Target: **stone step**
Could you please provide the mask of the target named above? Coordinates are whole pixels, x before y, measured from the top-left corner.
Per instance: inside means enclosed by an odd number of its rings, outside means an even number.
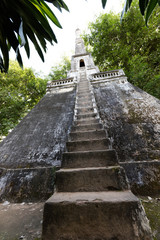
[[[97,192],[65,193],[56,193],[44,204],[44,212],[42,236],[42,240],[113,240],[151,240],[152,238],[150,229],[148,226],[148,222],[141,204],[138,198],[129,191],[117,192],[112,191],[108,192]]]
[[[94,112],[94,108],[92,107],[83,107],[81,108],[75,108],[75,110],[77,111],[77,115],[78,114],[90,113]]]
[[[86,95],[91,93],[91,91],[89,90],[85,91],[87,90],[79,90],[78,89],[77,94],[80,94],[85,93]]]
[[[118,160],[117,155],[115,150],[103,150],[98,151],[92,151],[74,152],[66,152],[63,154],[62,167],[63,168],[77,168],[94,167],[101,167],[118,165]]]
[[[77,98],[76,102],[77,104],[82,103],[88,103],[86,102],[91,103],[92,102],[92,98],[88,97],[84,98]]]
[[[82,81],[84,82],[80,82],[76,85],[79,87],[80,86],[87,86],[85,85],[89,86],[89,82],[87,81]]]
[[[76,99],[76,103],[83,103],[92,102],[92,97],[87,97],[85,98],[78,98]]]
[[[88,103],[84,102],[85,103],[78,102],[80,103],[76,103],[75,108],[81,108],[88,107],[86,108],[93,107],[93,102],[86,102]]]
[[[79,86],[77,87],[79,91],[80,90],[90,90],[90,89],[89,85],[85,85],[83,86]]]
[[[89,83],[81,83],[77,85],[78,90],[80,88],[87,88],[85,87],[89,88],[90,87]]]
[[[78,88],[77,96],[83,94],[81,95],[85,94],[87,95],[91,93],[91,90],[88,88]],[[81,92],[81,93],[80,94],[80,92]],[[86,92],[87,92],[88,93],[86,93]]]
[[[84,90],[82,93],[78,93],[77,91],[77,95],[84,95],[82,96],[86,95],[86,93]],[[92,94],[91,90],[89,88],[89,94]],[[80,89],[79,88],[79,90],[80,90]],[[88,91],[88,90],[87,89],[87,91]]]
[[[87,118],[95,118],[97,115],[97,113],[93,113],[95,112],[91,113],[79,114],[77,114],[77,119],[79,120],[83,120]]]
[[[95,140],[75,141],[71,141],[66,143],[66,147],[67,145],[68,152],[81,151],[99,150],[107,150],[109,148],[110,144],[110,140],[107,138],[103,139]]]
[[[78,84],[77,83],[77,88],[80,88],[83,87],[81,88],[85,87],[89,87],[90,86],[89,82],[82,82]]]
[[[81,80],[78,84],[78,87],[80,85],[84,85],[88,84],[89,86],[89,82],[84,79],[85,80]]]
[[[96,118],[92,117],[94,118],[88,118],[84,120],[84,119],[79,120],[75,120],[74,123],[74,125],[81,125],[92,124],[99,123],[99,119],[97,118]]]
[[[105,191],[116,190],[116,191],[129,189],[128,181],[127,181],[124,169],[122,167],[118,166],[110,166],[112,167],[107,167],[87,168],[65,169],[61,169],[56,172],[56,191],[59,192],[88,192]]]
[[[100,139],[102,139],[106,138],[106,134],[105,130],[94,130],[85,132],[84,131],[80,132],[71,132],[69,136],[69,138],[71,141],[84,140]]]
[[[82,125],[78,125],[72,126],[71,130],[72,132],[76,132],[79,131],[77,132],[81,131],[79,132],[84,131],[94,130],[103,129],[103,125],[101,123],[97,123],[95,124],[90,124]]]
[[[85,95],[87,94],[81,94],[77,95],[77,99],[82,99],[91,98],[92,100],[92,94],[91,93],[89,94]]]

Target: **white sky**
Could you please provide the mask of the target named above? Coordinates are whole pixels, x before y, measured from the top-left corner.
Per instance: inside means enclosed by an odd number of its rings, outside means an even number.
[[[70,57],[74,54],[75,40],[75,32],[76,28],[80,28],[82,32],[87,29],[88,23],[91,22],[101,13],[109,12],[111,9],[115,12],[121,12],[122,8],[122,4],[125,0],[108,0],[105,8],[103,11],[101,0],[64,0],[69,8],[70,12],[64,11],[61,14],[55,7],[53,10],[63,28],[64,29],[60,29],[53,25],[53,30],[55,33],[59,44],[52,45],[48,44],[48,50],[46,54],[44,54],[45,62],[43,63],[37,53],[34,49],[34,47],[31,48],[31,55],[29,61],[24,51],[24,54],[22,49],[23,62],[25,67],[32,67],[36,72],[40,72],[45,75],[49,74],[51,67],[61,61],[61,57],[65,55]],[[15,60],[15,55],[11,51],[11,59]]]

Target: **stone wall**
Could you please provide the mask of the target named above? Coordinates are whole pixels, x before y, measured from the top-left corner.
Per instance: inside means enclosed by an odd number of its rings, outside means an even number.
[[[6,138],[3,142],[0,143],[0,201],[8,200],[12,202],[29,201],[43,200],[48,198],[53,193],[54,187],[54,178],[55,166],[60,166],[62,154],[66,146],[66,141],[72,124],[75,101],[75,88],[69,89],[60,93],[50,94],[45,95],[37,105],[32,110],[17,126]]]
[[[104,85],[94,85],[94,89],[96,100],[100,115],[106,129],[107,130],[112,141],[113,148],[117,151],[119,158],[120,162],[151,160],[160,159],[160,101],[143,91],[127,82],[123,84],[109,82]]]
[[[55,173],[56,169],[55,167],[48,167],[46,168],[37,168],[5,169],[0,168],[0,203],[2,200],[2,202],[6,200],[10,202],[26,202],[43,201],[47,199],[53,194],[54,190]]]
[[[23,168],[52,166],[59,165],[60,163],[62,152],[64,151],[67,138],[69,133],[73,118],[73,113],[75,98],[75,90],[69,92],[52,94],[48,94],[44,96],[41,100],[35,107],[17,126],[7,137],[0,145],[0,167],[9,168]]]
[[[94,91],[99,112],[105,128],[108,133],[112,143],[112,147],[117,151],[120,163],[124,166],[133,191],[138,194],[149,195],[157,194],[160,189],[160,174],[159,169],[160,161],[160,101],[147,93],[127,82],[122,83],[109,81],[111,82],[101,82],[93,84]]]

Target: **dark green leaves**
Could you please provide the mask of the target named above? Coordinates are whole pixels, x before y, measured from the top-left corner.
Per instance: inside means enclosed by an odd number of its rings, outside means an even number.
[[[107,0],[102,0],[102,5],[104,9],[107,2]]]
[[[145,10],[148,4],[149,0],[139,0],[139,4],[140,10],[142,15],[144,15]]]
[[[27,68],[21,69],[15,61],[11,61],[9,70],[7,74],[0,73],[0,142],[2,136],[7,135],[9,130],[14,128],[17,124],[19,120],[23,118],[26,113],[31,109],[32,109],[34,105],[38,103],[38,102],[42,97],[45,94],[47,79],[43,79],[36,77],[31,69]]]
[[[25,50],[28,57],[30,56],[30,48],[28,40],[29,39],[33,42],[34,46],[43,62],[44,60],[43,51],[46,52],[46,44],[48,40],[52,44],[57,41],[56,37],[48,21],[49,18],[57,27],[62,28],[58,20],[53,12],[49,7],[46,2],[50,2],[60,10],[60,12],[63,7],[66,11],[68,9],[65,3],[61,0],[0,0],[0,7],[1,14],[0,23],[0,69],[2,72],[8,70],[9,60],[9,51],[12,47],[16,53],[17,59],[20,65],[23,66],[23,64],[20,52],[20,46],[25,46]]]
[[[157,4],[159,4],[160,6],[160,0],[139,0],[139,6],[141,13],[144,17],[145,14],[145,20],[147,26],[147,23],[153,11]],[[132,1],[133,0],[126,0],[125,3],[122,13],[121,17],[121,21],[124,15],[124,13],[128,11],[131,5]]]
[[[151,14],[158,2],[158,0],[150,0],[147,8],[145,21],[146,23],[147,26],[147,23],[151,15]]]
[[[133,1],[132,6],[126,15],[121,24],[119,20],[119,14],[115,15],[114,13],[103,14],[92,23],[90,23],[89,27],[90,33],[86,34],[84,38],[85,42],[90,50],[94,59],[95,64],[99,67],[100,71],[107,71],[115,69],[124,69],[129,81],[135,85],[141,88],[151,94],[160,99],[160,31],[158,31],[160,24],[160,9],[158,4],[152,14],[148,28],[145,25],[143,17],[139,10],[138,1]]]
[[[53,4],[53,6],[60,10],[64,9],[68,11],[68,7],[63,0],[0,0],[0,10],[1,14],[0,19],[0,69],[2,72],[8,70],[9,62],[9,52],[12,47],[16,53],[19,64],[23,66],[20,50],[20,46],[24,46],[26,53],[29,58],[30,54],[29,38],[34,45],[37,52],[42,60],[44,62],[44,57],[43,52],[46,52],[46,45],[48,40],[52,44],[57,41],[56,37],[54,33],[48,20],[51,20],[57,27],[62,28],[58,20],[53,12],[48,5],[48,3]],[[156,5],[159,4],[160,6],[160,0],[139,0],[139,7],[142,15],[145,15],[146,25]],[[125,12],[127,12],[131,5],[132,0],[126,0],[125,3],[121,18],[122,18]],[[106,6],[107,0],[101,0],[103,8]]]

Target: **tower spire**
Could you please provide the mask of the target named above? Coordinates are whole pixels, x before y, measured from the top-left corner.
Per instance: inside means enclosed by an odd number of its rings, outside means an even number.
[[[77,28],[75,33],[76,33],[75,48],[75,53],[76,55],[81,54],[87,53],[86,52],[83,40],[80,35],[81,35],[81,32],[79,28]]]

